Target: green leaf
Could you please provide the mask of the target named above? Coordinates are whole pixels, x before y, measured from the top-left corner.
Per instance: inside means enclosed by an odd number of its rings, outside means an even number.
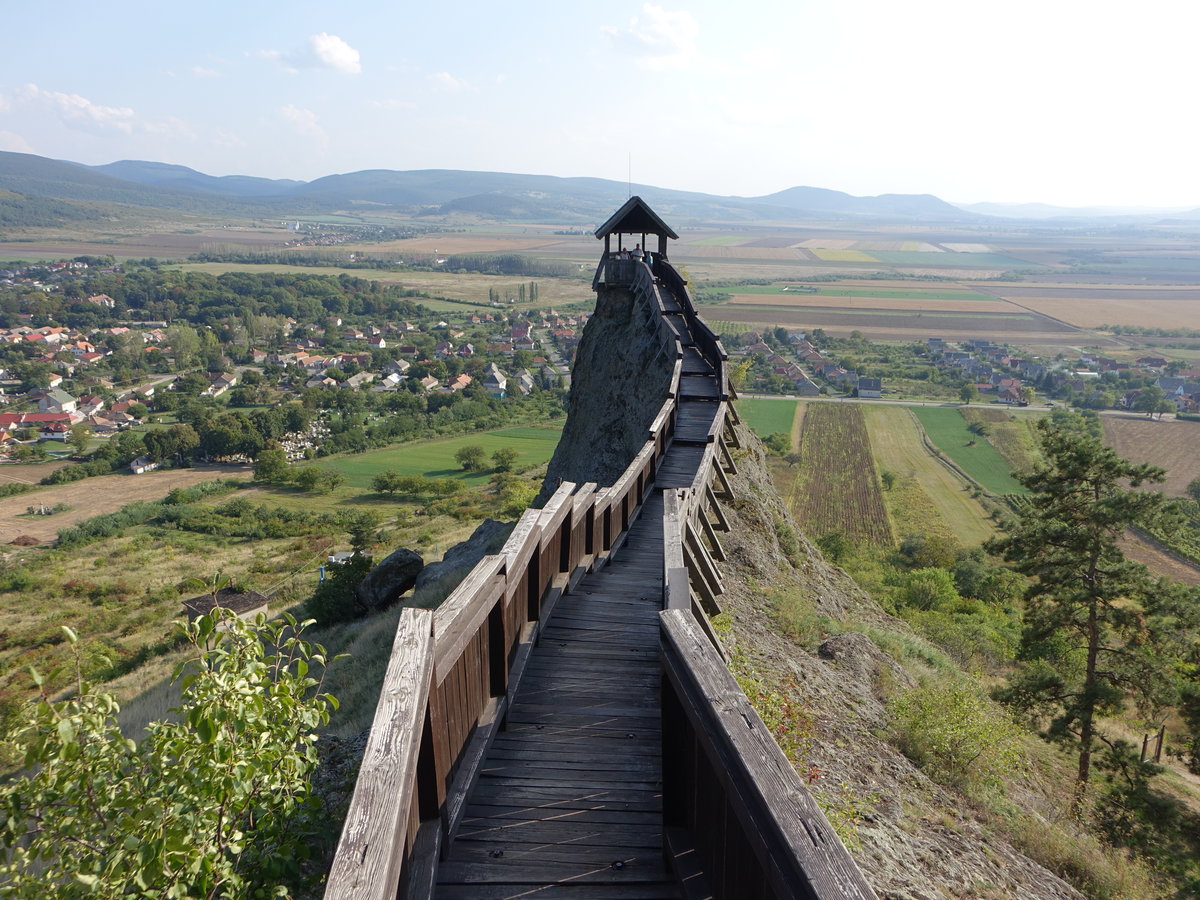
[[[74,726],[70,719],[65,718],[58,720],[57,729],[58,733],[61,739],[64,744],[71,744],[75,742],[76,734]]]

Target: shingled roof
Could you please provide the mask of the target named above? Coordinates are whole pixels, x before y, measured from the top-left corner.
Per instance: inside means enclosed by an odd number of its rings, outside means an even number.
[[[678,240],[678,236],[639,196],[633,196],[614,213],[595,233],[597,240],[612,234],[654,234]]]

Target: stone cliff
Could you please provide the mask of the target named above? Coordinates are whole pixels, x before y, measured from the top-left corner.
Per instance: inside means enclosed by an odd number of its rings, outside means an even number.
[[[649,426],[666,398],[673,361],[667,361],[657,337],[646,327],[646,315],[629,291],[610,287],[599,294],[594,314],[585,327],[573,369],[567,421],[561,439],[550,462],[540,497],[542,502],[551,495],[561,481],[605,485],[613,483],[645,443]]]

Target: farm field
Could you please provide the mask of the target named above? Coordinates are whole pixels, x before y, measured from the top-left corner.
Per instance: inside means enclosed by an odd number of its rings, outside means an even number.
[[[1165,552],[1137,535],[1127,532],[1119,541],[1122,552],[1130,559],[1143,564],[1155,575],[1164,576],[1188,585],[1200,585],[1200,567],[1189,564]]]
[[[375,451],[320,460],[316,464],[346,476],[349,486],[369,490],[373,477],[386,470],[395,470],[403,474],[420,474],[429,477],[457,477],[471,486],[485,485],[493,473],[490,467],[482,472],[465,473],[453,458],[457,450],[466,445],[481,445],[488,456],[500,447],[512,447],[518,451],[517,470],[537,465],[549,460],[560,438],[562,422],[555,425],[514,427],[447,438],[412,442]]]
[[[742,418],[755,433],[764,438],[771,434],[780,433],[791,434],[798,404],[796,400],[757,398],[742,398],[737,401],[737,409]]]
[[[59,530],[93,516],[113,512],[132,502],[162,499],[174,488],[218,479],[249,478],[249,467],[221,465],[156,471],[138,475],[105,475],[38,489],[34,492],[0,499],[0,544],[7,544],[20,535],[27,535],[45,543],[55,540]],[[48,508],[63,503],[70,507],[67,511],[49,516],[28,516],[26,512],[28,506],[43,502]]]
[[[825,308],[854,309],[864,307],[879,311],[926,311],[930,314],[957,312],[970,314],[993,313],[1028,316],[1028,312],[1007,301],[962,292],[954,295],[938,297],[923,296],[916,293],[906,295],[892,292],[886,295],[849,291],[839,294],[812,294],[788,292],[770,295],[744,293],[740,289],[727,302],[732,305],[769,306],[785,309],[796,308]]]
[[[738,295],[772,296],[777,298],[800,299],[807,297],[850,297],[931,300],[973,300],[994,302],[995,298],[965,286],[949,285],[938,285],[936,289],[917,289],[906,287],[904,282],[862,281],[841,281],[833,285],[813,284],[778,283],[770,285],[747,285],[736,288]]]
[[[886,341],[922,341],[935,334],[950,340],[981,338],[1039,346],[1046,352],[1070,348],[1084,342],[1109,348],[1127,346],[1113,339],[1082,333],[1070,325],[1030,312],[1015,310],[1011,312],[987,311],[983,302],[973,302],[969,309],[940,311],[932,301],[920,302],[917,309],[903,309],[849,306],[822,306],[768,305],[757,298],[755,303],[721,303],[705,306],[706,318],[756,327],[822,328],[836,336],[848,336],[851,331],[858,330],[868,339]]]
[[[1016,412],[1003,408],[974,408],[962,407],[961,414],[968,423],[981,423],[987,430],[986,439],[1003,457],[1013,471],[1017,473],[1030,471],[1041,461],[1042,456],[1035,426],[1042,413],[1036,412]]]
[[[857,544],[890,547],[894,542],[891,526],[884,502],[863,413],[859,405],[807,404],[799,436],[800,463],[787,498],[802,529],[813,538],[839,530]]]
[[[1184,496],[1187,483],[1200,476],[1200,422],[1171,419],[1152,421],[1143,416],[1106,415],[1101,417],[1106,442],[1121,456],[1136,463],[1150,463],[1167,469],[1167,481],[1151,489],[1160,489],[1170,496]]]
[[[582,278],[497,276],[473,273],[399,271],[313,266],[293,266],[278,264],[210,263],[185,263],[179,269],[220,274],[227,272],[278,272],[294,274],[342,275],[398,285],[435,295],[487,305],[489,300],[489,290],[495,289],[503,296],[510,294],[516,298],[519,285],[535,281],[538,287],[538,301],[532,302],[505,304],[505,308],[542,307],[594,301],[590,280]],[[481,312],[467,305],[414,298],[418,302],[436,311],[459,312],[465,314]]]
[[[968,546],[983,542],[995,534],[995,529],[987,513],[972,496],[968,486],[930,453],[921,438],[921,426],[909,408],[888,405],[863,407],[875,458],[881,470],[890,470],[898,479],[892,490],[883,492],[900,538],[915,533],[931,533],[951,537]]]
[[[994,494],[1026,493],[1026,489],[1013,477],[1011,467],[1001,454],[984,438],[969,431],[966,420],[956,407],[911,407],[932,442],[969,476],[986,490]]]

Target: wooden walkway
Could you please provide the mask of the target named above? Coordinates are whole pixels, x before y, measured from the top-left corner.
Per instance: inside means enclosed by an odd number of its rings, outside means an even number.
[[[659,631],[662,561],[662,498],[653,491],[619,552],[601,569],[585,577],[576,590],[560,599],[529,661],[504,730],[496,737],[447,860],[439,866],[436,897],[446,900],[490,900],[494,898],[680,898],[683,894],[664,861],[662,823]]]
[[[659,466],[656,479],[621,549],[600,569],[587,575],[576,589],[560,598],[532,652],[504,727],[493,742],[448,855],[439,867],[435,897],[441,900],[497,900],[503,898],[594,900],[665,900],[683,897],[681,886],[666,864],[663,839],[659,637],[663,566],[662,490],[690,485],[700,463],[718,405],[716,370],[697,352],[683,316],[669,312],[665,316],[685,348],[675,439]],[[680,304],[668,295],[667,309]]]

